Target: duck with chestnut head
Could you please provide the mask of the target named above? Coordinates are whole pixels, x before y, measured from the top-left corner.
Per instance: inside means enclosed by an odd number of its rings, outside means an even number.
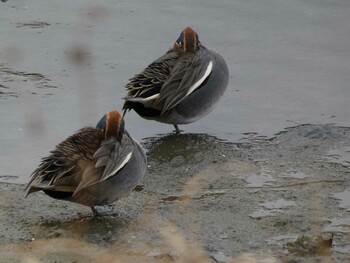
[[[131,78],[126,86],[127,94],[123,108],[125,114],[129,110],[133,109],[143,118],[174,125],[177,133],[180,132],[178,125],[191,123],[196,121],[211,112],[216,104],[227,88],[229,76],[229,72],[224,58],[218,53],[203,46],[199,39],[198,35],[192,28],[188,27],[183,30],[171,49],[162,56],[153,62],[140,73]]]
[[[43,158],[40,165],[33,173],[31,179],[26,188],[28,195],[34,192],[41,190],[49,196],[58,199],[74,202],[91,207],[94,214],[98,215],[95,206],[102,206],[114,202],[129,193],[137,184],[140,179],[144,176],[146,169],[146,158],[143,148],[129,134],[124,127],[124,121],[121,115],[116,111],[111,111],[105,115],[98,123],[96,127],[87,127],[80,130],[56,146],[49,156]]]

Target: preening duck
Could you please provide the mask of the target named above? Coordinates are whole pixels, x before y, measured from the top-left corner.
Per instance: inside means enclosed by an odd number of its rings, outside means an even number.
[[[140,73],[131,78],[126,86],[127,94],[123,108],[125,116],[127,111],[133,109],[143,118],[157,121],[174,125],[177,133],[181,132],[180,131],[177,124],[186,124],[191,123],[201,118],[213,110],[215,105],[226,89],[228,84],[229,72],[225,61],[220,54],[203,46],[199,40],[198,34],[192,28],[188,27],[183,30],[171,49],[162,56],[153,62]]]
[[[57,145],[55,149],[47,157],[43,158],[41,163],[33,173],[31,179],[26,188],[28,194],[41,190],[53,198],[74,202],[91,207],[94,214],[99,215],[94,206],[106,205],[113,202],[124,196],[132,190],[144,175],[146,170],[146,156],[141,146],[128,133],[124,127],[124,121],[119,112],[115,111],[111,111],[105,115],[98,123],[96,127],[89,127],[81,129],[79,131]]]

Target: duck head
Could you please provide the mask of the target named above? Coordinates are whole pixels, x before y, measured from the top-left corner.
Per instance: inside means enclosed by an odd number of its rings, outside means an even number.
[[[121,141],[122,135],[124,132],[124,120],[118,111],[111,111],[104,115],[97,124],[96,128],[100,129],[104,134],[105,135],[105,139],[112,137],[116,137],[118,141]]]
[[[198,35],[192,28],[188,27],[183,30],[178,38],[174,44],[173,48],[176,50],[182,51],[183,52],[190,51],[194,51],[198,49],[201,45]]]

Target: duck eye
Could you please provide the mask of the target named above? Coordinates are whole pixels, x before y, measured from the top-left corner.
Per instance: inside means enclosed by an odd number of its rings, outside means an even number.
[[[179,46],[183,46],[183,42],[181,41],[179,41],[175,43]]]
[[[181,33],[177,40],[176,39],[176,43],[177,45],[182,47],[184,43],[184,32],[181,32]]]

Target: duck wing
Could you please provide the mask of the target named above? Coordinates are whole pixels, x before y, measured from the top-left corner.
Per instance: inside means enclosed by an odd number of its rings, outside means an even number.
[[[164,84],[169,78],[172,70],[181,54],[181,53],[173,50],[169,50],[166,54],[154,61],[149,65],[140,73],[131,78],[128,84],[124,87],[127,89],[128,93],[126,97],[123,98],[126,100],[123,109],[129,109],[128,105],[128,101],[139,102],[143,104],[148,107],[154,106],[154,101],[159,95],[161,89]]]
[[[84,171],[82,175],[81,180],[74,193],[73,196],[77,194],[81,189],[86,188],[97,183],[104,181],[111,177],[116,175],[128,162],[131,158],[135,148],[131,138],[129,136],[125,130],[122,139],[120,143],[114,136],[104,140],[94,154],[93,157],[95,161],[94,165],[89,167]]]
[[[69,192],[73,192],[79,183],[82,173],[91,162],[93,162],[93,155],[99,147],[103,139],[103,134],[100,130],[93,128],[84,128],[57,145],[55,150],[53,150],[49,156],[42,159],[41,163],[33,173],[31,179],[26,188],[27,190],[27,195],[33,192],[41,190],[47,190]]]
[[[111,137],[103,142],[99,148],[94,155],[94,158],[97,159],[95,167],[104,167],[103,173],[99,181],[104,181],[110,177],[115,175],[127,164],[131,157],[135,149],[134,143],[128,133],[125,130],[121,142],[118,142],[115,137]]]
[[[207,54],[205,48],[201,47],[198,51],[185,53],[178,59],[175,65],[172,70],[169,78],[164,84],[161,89],[160,94],[156,102],[162,104],[163,104],[162,113],[163,114],[168,110],[173,108],[202,85],[210,75],[213,67],[213,62]]]

